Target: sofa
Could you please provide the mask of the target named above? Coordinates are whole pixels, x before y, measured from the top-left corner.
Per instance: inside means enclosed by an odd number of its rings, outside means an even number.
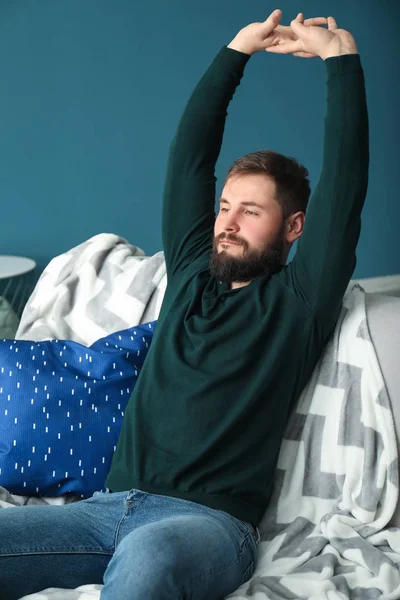
[[[260,526],[259,562],[252,579],[230,595],[230,599],[279,600],[291,597],[336,600],[347,598],[400,598],[400,518],[398,450],[400,443],[400,287],[381,294],[372,280],[353,280],[349,285],[343,301],[343,310],[334,333],[288,424],[277,468],[273,495]],[[142,250],[113,234],[100,234],[52,261],[42,275],[25,309],[16,337],[22,341],[69,340],[87,349],[135,325],[143,327],[156,322],[167,282],[163,253],[147,258]],[[79,476],[76,490],[63,486],[50,495],[9,490],[0,476],[0,507],[36,503],[58,504],[80,500]],[[76,590],[48,590],[31,595],[23,600],[83,600],[100,597],[101,582],[89,583]],[[358,441],[348,441],[355,434]]]

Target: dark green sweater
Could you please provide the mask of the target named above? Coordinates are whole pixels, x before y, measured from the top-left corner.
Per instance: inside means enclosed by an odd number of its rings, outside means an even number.
[[[215,166],[220,150],[228,105],[241,79],[248,55],[223,47],[195,89],[186,107],[170,150],[163,209],[163,239],[168,279],[167,289],[151,347],[127,408],[107,485],[113,492],[136,488],[153,493],[179,497],[225,511],[257,526],[266,508],[288,411],[307,383],[340,312],[342,298],[355,266],[355,252],[360,230],[360,215],[366,194],[368,173],[368,123],[363,74],[358,54],[326,59],[328,97],[322,174],[307,211],[306,223],[293,261],[270,278],[259,277],[246,286],[234,290],[210,277],[208,267],[215,216]]]

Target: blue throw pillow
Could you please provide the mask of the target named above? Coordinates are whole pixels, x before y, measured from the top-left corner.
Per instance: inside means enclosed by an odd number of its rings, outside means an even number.
[[[103,488],[119,435],[126,405],[130,397],[151,342],[156,321],[112,334],[97,341],[88,348],[75,342],[57,340],[38,342],[15,340],[0,340],[0,484],[14,494],[25,495],[58,496],[69,492],[86,497]]]

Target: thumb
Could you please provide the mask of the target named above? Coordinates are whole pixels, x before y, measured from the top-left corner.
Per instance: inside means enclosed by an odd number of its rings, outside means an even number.
[[[270,28],[271,30],[275,28],[279,23],[282,16],[282,11],[279,9],[275,9],[269,16],[263,24],[264,25]]]
[[[291,28],[298,37],[305,33],[306,29],[307,29],[301,21],[299,17],[301,13],[300,13],[297,18],[291,21],[290,26]]]

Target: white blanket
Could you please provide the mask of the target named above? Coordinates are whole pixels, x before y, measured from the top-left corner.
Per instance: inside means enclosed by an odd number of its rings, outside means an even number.
[[[338,323],[288,424],[281,449],[271,501],[260,525],[261,540],[258,565],[252,579],[228,597],[237,600],[282,600],[286,599],[329,600],[362,600],[374,598],[385,600],[400,598],[400,530],[386,527],[394,512],[399,494],[397,447],[390,403],[369,333],[365,308],[365,291],[356,284],[346,293]]]
[[[99,339],[117,331],[157,319],[161,306],[167,282],[164,254],[160,252],[150,257],[145,256],[143,250],[114,234],[98,234],[67,252],[54,258],[45,269],[25,307],[17,333],[15,338],[38,341],[49,339],[68,339],[88,346]]]
[[[101,585],[85,585],[73,590],[68,590],[56,588],[49,588],[39,593],[31,594],[23,597],[19,600],[100,600]]]
[[[400,529],[386,529],[398,502],[398,467],[396,441],[389,400],[368,330],[365,308],[365,292],[358,286],[351,286],[344,299],[342,311],[333,335],[326,347],[287,427],[279,459],[271,501],[260,526],[261,538],[257,568],[251,580],[228,597],[234,600],[284,600],[289,599],[336,600],[378,598],[385,600],[400,598]],[[66,257],[50,264],[25,310],[19,334],[29,340],[35,332],[44,338],[63,336],[51,334],[60,319],[64,319],[63,331],[70,329],[70,338],[90,344],[100,328],[107,335],[107,324],[97,312],[104,308],[117,315],[116,323],[130,301],[125,295],[136,297],[135,309],[122,319],[129,327],[130,316],[138,322],[156,319],[165,288],[166,278],[162,252],[146,260],[121,238],[106,234],[93,238],[84,245],[85,259],[79,247],[69,252]],[[24,598],[31,600],[85,600],[99,598],[101,586],[85,586],[77,590],[50,590]],[[118,256],[140,274],[140,286],[135,274],[128,283],[120,272],[120,281],[116,283],[107,271],[123,265],[118,263]],[[67,275],[57,274],[57,267],[67,264]],[[46,283],[46,293],[39,290],[41,283]],[[137,301],[138,289],[143,294]],[[75,313],[75,304],[81,305]],[[92,330],[88,320],[95,324]]]

